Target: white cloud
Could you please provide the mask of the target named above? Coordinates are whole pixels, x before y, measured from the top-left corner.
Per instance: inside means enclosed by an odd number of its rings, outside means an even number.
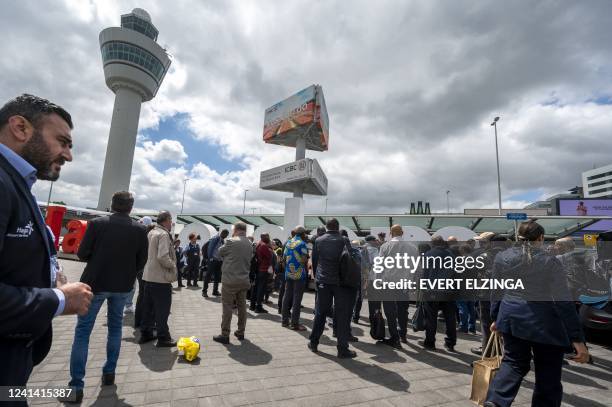
[[[446,211],[446,190],[452,190],[452,208],[496,207],[497,195],[493,133],[489,124],[493,116],[502,116],[499,126],[502,193],[507,205],[522,205],[524,201],[509,199],[535,189],[546,196],[579,184],[581,171],[610,162],[612,105],[596,105],[587,101],[612,92],[612,51],[610,47],[612,4],[606,2],[559,4],[518,1],[505,4],[501,14],[497,3],[472,1],[383,3],[362,2],[310,2],[258,3],[256,7],[240,1],[181,1],[148,3],[146,7],[160,32],[159,40],[173,55],[173,65],[154,101],[143,104],[139,130],[158,127],[160,120],[179,113],[187,114],[186,126],[196,139],[218,145],[226,158],[242,163],[243,170],[222,174],[207,166],[207,157],[196,158],[200,163],[190,167],[181,140],[139,141],[134,164],[131,188],[137,193],[139,208],[179,210],[184,177],[190,178],[185,199],[186,211],[242,211],[243,188],[249,189],[247,206],[262,208],[263,212],[281,211],[286,194],[258,190],[259,171],[293,160],[294,149],[264,144],[262,140],[263,109],[314,82],[323,85],[330,117],[330,152],[307,154],[320,160],[329,180],[329,212],[405,212],[413,200],[431,201],[432,210]],[[120,15],[140,5],[135,1],[66,2],[66,6],[24,0],[3,11],[0,23],[1,49],[6,58],[0,61],[0,102],[26,91],[50,98],[71,111],[75,122],[75,161],[66,165],[53,197],[75,205],[96,205],[114,96],[104,83],[97,33],[110,24],[118,26]],[[323,211],[325,198],[306,197],[306,211]],[[45,199],[49,188],[42,183],[34,189],[39,199]],[[171,162],[174,167],[159,171],[159,161]]]
[[[158,142],[144,141],[141,148],[140,146],[135,153],[142,155],[146,159],[154,162],[167,161],[179,164],[184,163],[188,156],[187,155],[182,144],[177,140],[162,139]]]

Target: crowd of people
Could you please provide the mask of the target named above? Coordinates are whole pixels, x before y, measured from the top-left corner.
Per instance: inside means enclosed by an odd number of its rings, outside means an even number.
[[[484,345],[493,331],[503,335],[504,355],[502,364],[490,387],[485,406],[510,406],[533,359],[536,378],[532,405],[559,406],[562,397],[561,368],[565,352],[574,348],[573,361],[585,363],[590,357],[573,302],[555,301],[553,293],[568,290],[564,266],[576,260],[566,256],[572,244],[566,239],[558,242],[558,254],[543,249],[544,229],[534,221],[523,222],[518,230],[518,243],[510,244],[505,237],[486,232],[467,242],[437,236],[419,245],[402,240],[402,226],[393,224],[389,241],[384,234],[351,242],[333,217],[310,238],[304,226],[297,226],[285,243],[263,234],[256,244],[247,234],[247,225],[238,221],[230,230],[223,230],[200,248],[197,235],[191,235],[185,247],[172,235],[172,213],[163,210],[153,219],[137,221],[130,217],[135,197],[125,190],[112,195],[111,214],[90,221],[77,255],[86,264],[80,282],[66,282],[57,259],[54,237],[47,227],[30,189],[37,179],[58,180],[62,164],[72,160],[71,117],[63,108],[33,95],[23,95],[0,107],[0,287],[0,354],[5,366],[0,372],[0,386],[26,386],[33,367],[46,357],[52,342],[52,319],[59,315],[78,315],[70,359],[70,386],[76,390],[70,401],[82,401],[90,335],[103,302],[107,302],[107,358],[102,370],[102,385],[113,385],[120,351],[124,311],[134,312],[134,326],[139,329],[138,342],[142,344],[155,340],[157,347],[176,347],[167,322],[172,308],[173,283],[199,288],[198,281],[202,281],[202,296],[206,298],[212,281],[212,295],[221,297],[222,310],[220,333],[212,339],[223,344],[229,344],[233,311],[237,309],[238,323],[233,335],[240,341],[245,339],[248,308],[256,314],[264,313],[274,290],[278,292],[277,308],[283,326],[299,332],[308,330],[301,320],[303,294],[312,278],[315,286],[314,319],[306,346],[316,354],[327,323],[331,326],[339,359],[356,357],[349,344],[360,339],[352,334],[351,324],[362,323],[360,314],[363,302],[372,294],[373,268],[377,258],[400,255],[434,257],[483,255],[487,262],[482,272],[492,275],[522,276],[550,297],[550,301],[531,301],[528,293],[512,292],[500,299],[482,298],[458,302],[439,293],[434,297],[422,296],[416,303],[414,320],[409,321],[409,301],[367,300],[372,336],[397,350],[408,341],[408,327],[426,332],[421,344],[425,352],[435,350],[439,313],[445,321],[444,346],[448,352],[455,352],[458,318],[460,331],[474,334],[478,317]],[[454,271],[441,266],[423,269],[423,275],[433,278],[446,278]],[[383,313],[387,323],[381,333],[379,328]],[[137,290],[135,310],[129,305]],[[476,353],[483,353],[483,347],[472,349]],[[357,282],[353,279],[357,267]]]

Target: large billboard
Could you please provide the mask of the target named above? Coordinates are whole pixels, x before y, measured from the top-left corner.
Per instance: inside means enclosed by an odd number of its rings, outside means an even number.
[[[317,161],[317,160],[306,158],[293,162],[260,172],[260,188],[266,190],[292,192],[298,187],[303,188],[303,192],[307,194],[320,195],[326,195],[328,181]]]
[[[612,199],[558,199],[558,211],[559,215],[564,216],[612,216]]]
[[[306,140],[306,149],[325,152],[328,148],[329,134],[329,121],[321,85],[311,85],[292,96],[272,106],[265,110],[263,138],[266,143],[295,147],[297,138],[302,137]]]
[[[608,216],[612,217],[612,199],[558,199],[558,214],[564,216]],[[612,219],[608,220],[600,220],[583,229],[583,231],[601,231],[612,230]]]

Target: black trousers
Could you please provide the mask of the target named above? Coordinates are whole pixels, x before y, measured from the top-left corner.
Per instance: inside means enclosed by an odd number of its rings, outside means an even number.
[[[145,285],[142,279],[144,269],[137,272],[138,292],[136,302],[134,316],[134,328],[138,328],[141,326],[143,319],[144,299]]]
[[[278,276],[279,281],[280,279],[280,284],[278,296],[278,309],[282,311],[283,304],[283,300],[286,286],[285,288],[286,281],[284,272],[281,272]]]
[[[481,344],[483,352],[485,348],[490,336],[490,326],[492,322],[490,314],[491,303],[488,301],[479,301],[479,307],[481,324],[482,340]]]
[[[171,339],[169,328],[167,323],[171,308],[172,292],[172,285],[168,283],[145,282],[145,296],[144,300],[145,306],[148,312],[145,311],[143,320],[141,326],[141,332],[151,334],[155,327],[157,330],[157,335],[158,339],[165,340]]]
[[[177,265],[177,278],[178,286],[183,286],[183,272],[182,268],[178,262]]]
[[[515,337],[504,333],[504,356],[500,367],[489,388],[486,401],[492,401],[501,407],[511,406],[520,388],[523,377],[529,372],[532,355],[535,369],[535,386],[532,397],[532,406],[561,406],[563,390],[561,380],[564,351],[563,347],[533,342]]]
[[[283,322],[289,322],[290,318],[293,325],[298,325],[300,316],[302,298],[307,282],[306,280],[299,280],[287,279],[285,285],[285,289],[282,308],[282,318]]]
[[[368,301],[370,323],[371,323],[376,310],[382,309],[384,313],[386,319],[390,337],[393,340],[399,340],[399,335],[397,317],[397,305],[395,301]]]
[[[208,265],[208,269],[205,277],[202,291],[207,292],[210,282],[213,281],[213,294],[219,293],[218,288],[219,284],[221,280],[221,271],[222,261],[210,259]]]
[[[398,318],[399,332],[400,337],[404,337],[407,335],[408,317],[409,301],[396,301]]]
[[[362,307],[363,300],[361,286],[358,290],[357,288],[356,296],[355,305],[353,309],[353,321],[358,322],[360,316],[360,312]]]
[[[337,336],[337,347],[338,351],[343,351],[348,349],[348,339],[350,331],[350,321],[354,299],[355,291],[349,288],[331,284],[318,283],[315,307],[315,317],[310,338],[311,343],[318,345],[321,336],[323,332],[327,316],[330,315],[332,304],[334,304],[335,310],[335,317]]]
[[[425,344],[432,346],[435,346],[435,337],[437,329],[437,323],[438,311],[442,311],[445,319],[446,331],[445,344],[448,346],[456,346],[457,336],[456,303],[453,301],[427,301],[423,303],[425,312],[426,322],[426,333]]]
[[[195,261],[193,263],[189,264],[186,267],[187,279],[187,285],[193,285],[197,284],[198,274],[199,270],[199,262]]]
[[[265,294],[267,283],[268,277],[268,273],[259,271],[256,273],[255,284],[251,291],[251,298],[250,296],[251,307],[262,307],[263,299]]]

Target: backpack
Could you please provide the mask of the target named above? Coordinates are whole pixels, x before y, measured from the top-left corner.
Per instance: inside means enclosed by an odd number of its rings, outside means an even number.
[[[377,340],[384,340],[386,331],[385,330],[385,324],[386,322],[384,318],[380,309],[377,309],[374,314],[371,321],[370,336],[371,334],[372,339]]]
[[[342,286],[357,289],[361,287],[361,256],[359,250],[351,248],[348,243],[344,247],[341,254],[340,260],[339,281],[339,285]]]

